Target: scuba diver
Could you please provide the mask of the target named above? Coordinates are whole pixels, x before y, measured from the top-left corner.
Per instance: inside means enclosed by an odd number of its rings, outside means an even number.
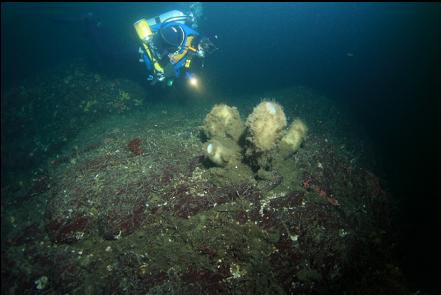
[[[197,82],[196,78],[190,71],[193,59],[196,58],[202,59],[208,54],[212,53],[217,49],[208,37],[202,37],[196,29],[198,28],[197,19],[203,13],[199,2],[190,6],[190,11],[186,14],[180,11],[176,10],[169,11],[153,18],[147,20],[143,18],[134,23],[134,27],[141,42],[141,46],[138,51],[140,55],[140,62],[144,62],[148,72],[147,80],[153,85],[159,82],[164,83],[168,86],[172,86],[176,79],[183,76],[189,79],[191,85],[196,86]]]
[[[159,83],[165,85],[172,86],[175,80],[182,76],[186,77],[192,85],[196,86],[197,80],[190,70],[196,63],[195,58],[203,62],[204,57],[217,49],[208,37],[202,37],[197,30],[198,26],[197,19],[202,16],[202,4],[197,2],[191,5],[187,14],[177,10],[172,10],[150,19],[141,19],[133,24],[141,44],[139,48],[127,46],[127,42],[123,42],[122,38],[102,22],[95,13],[89,12],[83,14],[78,17],[50,17],[50,21],[60,24],[82,24],[87,41],[87,45],[92,49],[88,55],[90,63],[102,69],[112,72],[116,67],[119,71],[126,70],[128,75],[133,74],[133,66],[136,62],[135,58],[137,50],[140,55],[140,62],[144,62],[148,72],[147,79],[153,84]]]

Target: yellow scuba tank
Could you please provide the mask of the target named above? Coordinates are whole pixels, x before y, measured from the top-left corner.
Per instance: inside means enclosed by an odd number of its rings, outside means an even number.
[[[134,27],[136,31],[138,36],[141,40],[145,42],[149,40],[153,33],[152,32],[149,25],[145,19],[142,19],[134,23]]]
[[[143,19],[140,20],[134,23],[134,27],[140,40],[142,41],[142,44],[148,56],[152,62],[154,67],[154,68],[157,72],[164,73],[164,69],[162,67],[154,57],[149,47],[147,41],[151,38],[153,34],[147,20]]]

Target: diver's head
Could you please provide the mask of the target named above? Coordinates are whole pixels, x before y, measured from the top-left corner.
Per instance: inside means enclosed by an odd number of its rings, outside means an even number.
[[[159,31],[162,41],[165,45],[165,47],[170,48],[170,52],[174,52],[175,51],[182,46],[183,43],[185,39],[185,34],[181,26],[177,25],[170,25],[162,28]]]

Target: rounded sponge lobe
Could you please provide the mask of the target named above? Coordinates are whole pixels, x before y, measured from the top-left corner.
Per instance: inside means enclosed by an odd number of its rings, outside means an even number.
[[[296,152],[299,148],[306,136],[308,132],[308,128],[305,123],[301,120],[299,119],[295,119],[297,120],[294,120],[283,138],[282,137],[281,144],[283,145],[287,148],[292,152]]]
[[[224,137],[229,138],[237,142],[239,139],[244,129],[243,125],[241,121],[239,112],[236,107],[231,107],[227,105],[223,104],[216,104],[212,109],[206,117],[204,121],[203,130],[205,134],[208,138],[220,138]]]
[[[209,141],[204,145],[204,152],[206,156],[214,163],[219,166],[223,166],[232,165],[236,164],[240,162],[240,147],[234,142],[230,140],[226,139],[213,139]]]
[[[283,130],[287,124],[286,116],[281,105],[273,101],[264,101],[255,107],[252,113],[248,118],[246,124],[249,134],[246,140],[250,141],[258,152],[267,151],[271,150],[276,144],[282,135]]]

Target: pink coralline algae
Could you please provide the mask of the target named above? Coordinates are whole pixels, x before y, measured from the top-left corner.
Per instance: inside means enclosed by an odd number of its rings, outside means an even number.
[[[322,198],[334,206],[340,206],[338,200],[334,198],[332,194],[328,194],[325,190],[315,183],[312,177],[306,177],[303,182],[303,187],[306,189],[310,189],[314,191]]]

